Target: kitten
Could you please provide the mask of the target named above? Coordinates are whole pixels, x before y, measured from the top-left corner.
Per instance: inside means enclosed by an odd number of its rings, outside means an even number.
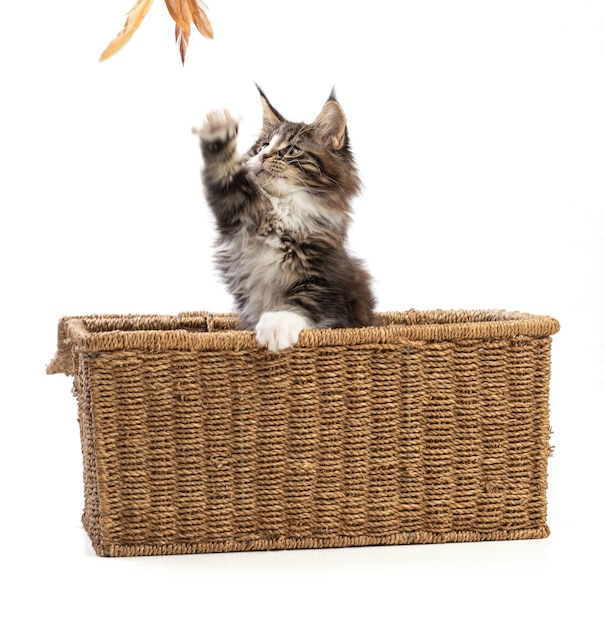
[[[349,255],[345,247],[351,215],[350,199],[360,191],[360,182],[349,144],[345,115],[333,92],[314,121],[309,124],[288,122],[271,104],[259,87],[263,111],[263,126],[257,141],[244,156],[237,153],[238,121],[225,110],[208,113],[201,129],[193,131],[199,134],[204,165],[202,177],[207,201],[214,214],[218,232],[216,263],[234,299],[244,328],[255,329],[258,342],[274,353],[292,347],[303,329],[372,325],[374,301],[370,286],[370,277],[359,261]]]

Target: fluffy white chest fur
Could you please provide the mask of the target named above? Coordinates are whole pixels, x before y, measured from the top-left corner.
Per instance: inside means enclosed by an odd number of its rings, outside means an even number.
[[[252,233],[244,224],[237,235],[219,250],[222,256],[228,256],[235,275],[229,277],[239,284],[240,288],[248,294],[248,305],[245,312],[246,317],[250,323],[256,324],[263,312],[274,311],[279,308],[281,294],[292,278],[284,264],[284,252],[281,241],[281,236],[286,233],[299,236],[308,230],[309,214],[317,211],[313,205],[302,197],[289,197],[285,199],[268,196],[272,206],[272,214],[268,217],[269,232],[265,234]]]
[[[259,342],[268,346],[270,350],[277,351],[291,347],[296,341],[301,330],[311,327],[311,320],[298,312],[283,310],[283,291],[292,283],[293,277],[284,259],[285,254],[281,238],[284,233],[299,238],[319,227],[319,223],[334,222],[334,227],[340,227],[338,216],[331,216],[328,211],[317,205],[309,194],[303,191],[298,191],[281,198],[267,194],[272,206],[272,212],[268,218],[269,232],[265,234],[252,233],[246,226],[242,226],[239,233],[219,249],[221,255],[230,259],[229,265],[234,268],[234,274],[228,277],[247,294],[247,305],[244,314],[249,324],[256,325],[256,331]]]

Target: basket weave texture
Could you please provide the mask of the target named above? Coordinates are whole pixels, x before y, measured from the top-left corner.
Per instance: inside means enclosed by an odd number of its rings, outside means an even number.
[[[560,327],[554,318],[501,311],[411,311],[381,314],[382,325],[371,328],[304,330],[296,347],[276,356],[257,346],[253,333],[237,330],[236,316],[193,313],[170,316],[111,316],[65,317],[59,323],[58,352],[47,372],[74,376],[83,455],[85,504],[83,522],[98,555],[117,556],[537,538],[547,537],[546,510],[547,464],[549,453],[549,393],[551,337]]]

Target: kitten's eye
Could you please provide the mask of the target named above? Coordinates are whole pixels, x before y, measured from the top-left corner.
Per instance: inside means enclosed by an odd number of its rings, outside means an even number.
[[[293,157],[295,158],[301,156],[303,151],[293,144],[288,150],[287,152],[287,156]]]
[[[282,149],[277,152],[278,156],[282,157],[296,158],[300,156],[303,152],[297,146],[293,145]]]
[[[259,153],[269,145],[268,142],[264,142],[260,144],[256,151],[256,155],[257,154]]]

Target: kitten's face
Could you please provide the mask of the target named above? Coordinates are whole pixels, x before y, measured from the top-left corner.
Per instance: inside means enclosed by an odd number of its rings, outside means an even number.
[[[292,124],[284,122],[267,133],[263,132],[252,149],[248,164],[252,171],[258,178],[262,186],[275,195],[282,196],[313,183],[317,184],[317,179],[320,168],[308,137],[305,141],[305,127],[301,124]]]
[[[294,123],[285,120],[270,104],[261,92],[263,107],[263,128],[257,141],[249,152],[248,166],[257,177],[260,183],[270,194],[282,197],[301,190],[314,194],[339,192],[346,197],[357,193],[359,185],[352,155],[349,148],[344,112],[338,102],[332,97],[326,103],[315,121],[310,124]]]

